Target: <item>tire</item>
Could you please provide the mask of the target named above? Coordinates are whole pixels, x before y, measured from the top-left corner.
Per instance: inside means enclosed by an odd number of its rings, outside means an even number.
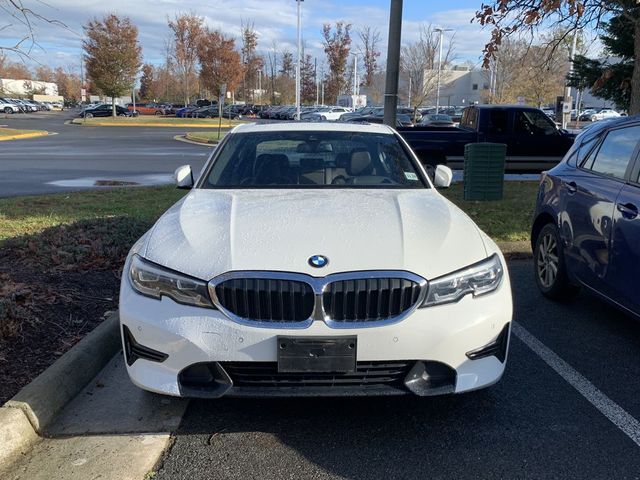
[[[153,114],[156,116],[161,116],[162,114],[162,112],[158,111],[157,111]]]
[[[571,298],[579,292],[579,288],[571,283],[568,276],[565,259],[560,237],[556,226],[549,223],[542,228],[537,237],[534,249],[534,271],[536,283],[542,294],[548,298],[555,300],[566,300]]]
[[[85,119],[89,119],[93,118],[93,114],[90,113],[86,113],[84,116]]]
[[[327,121],[327,117],[323,115],[322,117],[321,115],[321,120],[323,121]]]
[[[117,116],[121,117],[125,117],[128,116],[124,113],[121,113]]]
[[[4,113],[6,114],[10,114],[13,113],[13,109],[9,107],[5,107],[4,109]]]

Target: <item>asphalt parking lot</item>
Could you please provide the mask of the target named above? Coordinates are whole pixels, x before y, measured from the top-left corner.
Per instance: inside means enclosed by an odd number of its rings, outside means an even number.
[[[53,193],[83,189],[93,185],[96,180],[123,180],[144,184],[171,183],[171,175],[178,166],[189,163],[196,172],[202,167],[211,149],[206,146],[188,144],[174,140],[174,136],[186,133],[186,128],[100,127],[85,127],[64,124],[66,120],[74,119],[78,112],[71,111],[1,116],[0,124],[19,129],[35,129],[53,132],[50,136],[24,140],[14,140],[0,143],[0,197],[34,194]]]
[[[501,382],[489,389],[462,395],[436,398],[407,397],[340,399],[224,399],[216,401],[192,401],[155,479],[294,478],[338,479],[417,478],[541,478],[640,479],[640,399],[637,386],[640,373],[640,324],[584,292],[566,304],[555,304],[541,297],[533,281],[531,262],[513,262],[510,267],[515,299],[515,325],[507,371]]]

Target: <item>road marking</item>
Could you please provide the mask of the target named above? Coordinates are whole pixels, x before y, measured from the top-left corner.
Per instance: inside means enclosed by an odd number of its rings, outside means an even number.
[[[512,325],[512,333],[524,343],[598,410],[640,447],[640,422],[632,416],[619,405],[612,400],[582,375],[518,323],[514,321]]]

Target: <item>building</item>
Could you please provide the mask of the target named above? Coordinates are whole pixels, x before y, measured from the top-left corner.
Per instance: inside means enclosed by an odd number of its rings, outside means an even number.
[[[44,82],[35,80],[15,79],[0,79],[0,90],[6,95],[29,96],[36,94],[40,94],[50,96],[58,96],[58,88],[57,84],[49,82]]]

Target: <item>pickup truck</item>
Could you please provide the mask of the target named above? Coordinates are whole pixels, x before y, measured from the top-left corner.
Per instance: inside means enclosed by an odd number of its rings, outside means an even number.
[[[428,127],[397,128],[399,132],[414,150],[423,163],[427,165],[445,164],[454,169],[462,169],[464,162],[464,148],[466,144],[482,142],[502,143],[507,145],[506,171],[541,171],[552,167],[560,161],[572,145],[576,135],[559,129],[553,121],[539,109],[524,106],[486,105],[476,105],[465,108],[459,127]]]

